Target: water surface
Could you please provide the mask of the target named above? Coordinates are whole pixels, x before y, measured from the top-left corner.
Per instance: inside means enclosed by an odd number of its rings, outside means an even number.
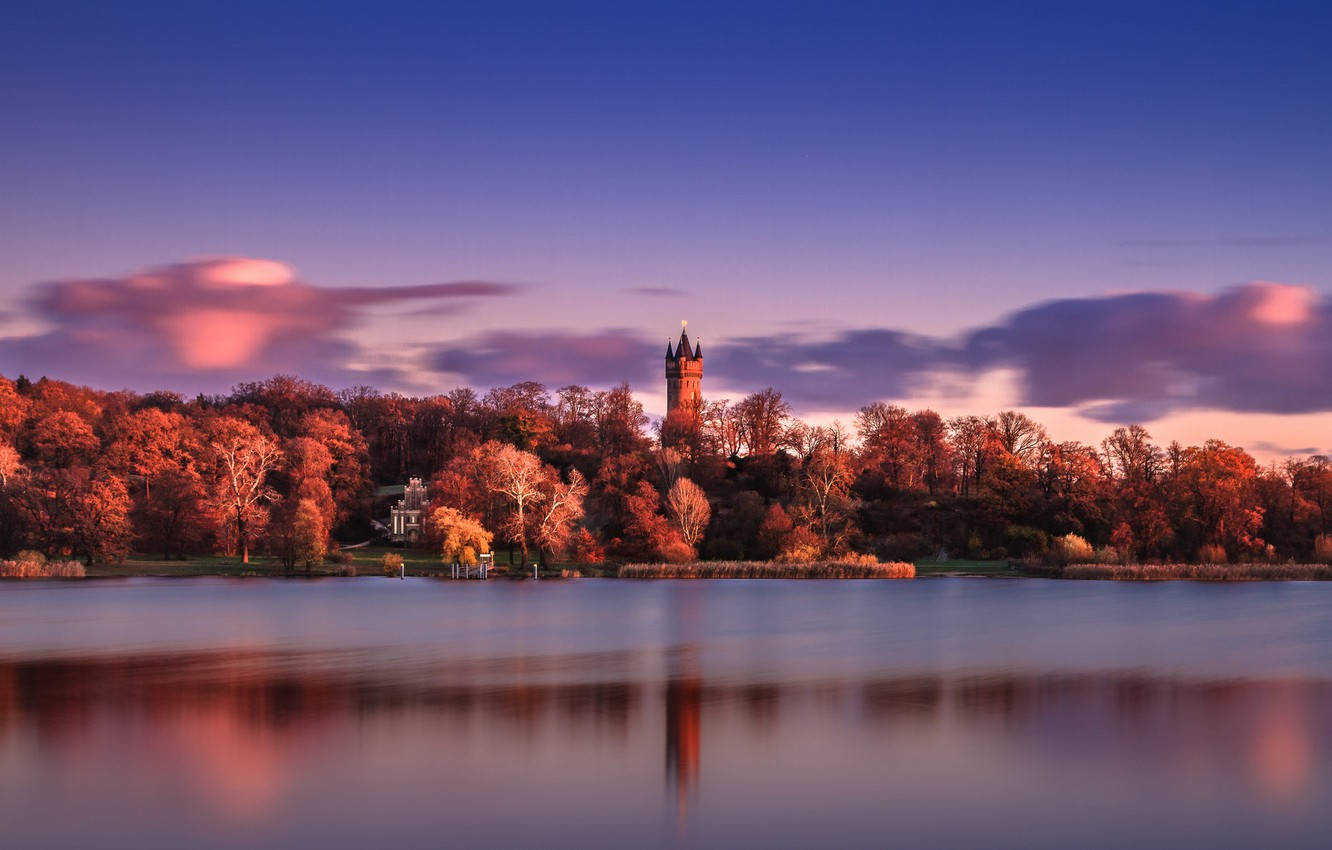
[[[5,847],[570,847],[1309,847],[1324,847],[1332,826],[1332,588],[1330,584],[1140,584],[1014,580],[459,583],[370,578],[315,581],[169,580],[0,584],[0,815]]]

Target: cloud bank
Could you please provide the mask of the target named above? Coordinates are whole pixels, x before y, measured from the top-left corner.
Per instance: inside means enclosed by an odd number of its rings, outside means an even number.
[[[1149,421],[1183,409],[1289,414],[1332,410],[1332,303],[1309,287],[1256,281],[1215,294],[1155,291],[1056,300],[1030,306],[955,337],[931,337],[893,329],[849,329],[813,337],[800,330],[707,342],[704,353],[712,395],[737,394],[775,386],[800,410],[850,410],[877,399],[902,399],[1002,369],[1017,375],[1021,405],[1070,408],[1095,421]],[[413,362],[369,371],[350,369],[348,363],[376,361],[375,353],[346,335],[377,305],[410,302],[414,313],[443,313],[517,291],[514,286],[480,281],[408,286],[331,288],[303,282],[284,263],[243,257],[218,257],[165,266],[125,277],[54,281],[37,287],[27,307],[48,329],[35,335],[0,339],[0,371],[51,375],[101,386],[221,391],[240,381],[285,371],[336,386],[367,382],[398,389],[421,380]],[[536,379],[554,387],[566,384],[655,386],[662,380],[660,341],[625,328],[591,332],[543,331],[489,332],[435,345],[425,355],[426,366],[480,388]]]
[[[414,300],[457,308],[470,300],[514,293],[513,286],[486,282],[465,282],[407,286],[332,288],[301,282],[290,267],[276,261],[242,257],[213,257],[161,267],[124,277],[63,280],[39,285],[28,306],[50,329],[41,334],[0,340],[0,357],[6,371],[45,374],[103,386],[143,386],[221,390],[238,381],[285,371],[336,384],[393,379],[392,372],[350,373],[344,365],[358,353],[358,347],[342,339],[339,333],[357,324],[367,308],[382,304]]]
[[[1332,410],[1332,306],[1308,287],[1256,281],[1215,295],[1184,292],[1144,292],[1052,301],[1024,308],[995,323],[952,338],[929,337],[896,330],[850,330],[814,339],[795,333],[734,339],[705,345],[706,377],[712,386],[748,391],[774,385],[801,410],[850,410],[877,399],[904,398],[933,386],[942,376],[974,380],[995,369],[1011,369],[1018,375],[1022,405],[1074,408],[1088,418],[1108,422],[1151,421],[1179,409],[1210,408],[1241,412],[1302,413]],[[660,382],[662,346],[623,330],[584,334],[530,332],[517,335],[491,335],[442,347],[434,356],[435,364],[485,386],[536,378],[551,383]]]

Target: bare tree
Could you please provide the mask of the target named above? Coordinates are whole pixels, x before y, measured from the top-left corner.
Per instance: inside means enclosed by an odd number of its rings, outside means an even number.
[[[278,498],[276,492],[266,484],[267,475],[281,463],[282,454],[276,442],[245,421],[224,417],[214,424],[210,444],[217,465],[219,501],[234,518],[238,544],[243,563],[249,563],[248,534],[247,526],[252,514],[260,505]]]
[[[1039,458],[1041,447],[1047,441],[1046,430],[1040,425],[1021,412],[1009,410],[999,413],[994,424],[995,433],[999,444],[1025,467],[1033,469]]]
[[[679,528],[684,541],[692,547],[698,543],[707,527],[711,514],[710,506],[704,491],[688,478],[681,477],[674,482],[667,495],[666,504],[668,512]]]
[[[803,466],[801,474],[801,484],[807,499],[813,525],[830,549],[837,549],[845,539],[847,531],[846,526],[850,507],[848,495],[853,476],[845,456],[834,452],[830,447],[820,447]]]
[[[750,456],[763,456],[773,454],[778,448],[791,412],[789,403],[785,402],[780,392],[770,387],[745,398],[732,409],[743,436],[743,441]]]
[[[536,524],[536,537],[543,561],[546,551],[555,552],[564,548],[570,537],[574,524],[584,515],[584,503],[588,490],[587,482],[577,469],[570,470],[568,483],[562,482],[554,471],[547,467],[548,492]]]
[[[505,525],[509,539],[519,543],[524,564],[528,556],[528,510],[546,500],[548,496],[543,487],[548,474],[536,455],[519,449],[511,445],[492,441],[483,446],[483,464],[489,490],[504,496],[510,507],[510,515]]]
[[[6,485],[10,477],[14,475],[22,468],[19,454],[13,447],[0,443],[0,486]]]
[[[682,476],[684,468],[684,460],[679,451],[672,447],[666,446],[658,449],[654,454],[662,478],[663,486],[668,489]]]

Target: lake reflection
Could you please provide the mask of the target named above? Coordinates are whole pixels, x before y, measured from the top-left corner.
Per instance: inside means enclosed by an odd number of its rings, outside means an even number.
[[[7,847],[505,847],[840,846],[867,847],[1321,847],[1332,822],[1332,703],[1322,585],[1227,588],[943,580],[908,583],[582,583],[472,586],[371,580],[318,582],[127,582],[0,587],[0,809]]]

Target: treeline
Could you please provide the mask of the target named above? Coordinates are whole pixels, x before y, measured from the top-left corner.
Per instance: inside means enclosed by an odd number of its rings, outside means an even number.
[[[795,419],[780,393],[770,388],[734,403],[709,401],[699,415],[665,420],[654,429],[627,385],[602,392],[572,385],[553,392],[531,381],[479,394],[467,389],[419,399],[361,388],[337,392],[289,376],[240,385],[230,394],[186,400],[173,393],[102,392],[51,380],[0,379],[0,557],[28,548],[50,556],[114,562],[133,550],[173,558],[207,551],[246,555],[253,547],[279,556],[292,568],[319,562],[333,545],[372,539],[390,503],[375,497],[377,487],[418,476],[430,482],[426,544],[447,557],[469,558],[493,543],[531,557],[564,561],[815,560],[858,554],[896,561],[939,555],[961,558],[1042,557],[1082,541],[1102,561],[1329,560],[1328,524],[1332,501],[1332,464],[1320,455],[1261,467],[1242,449],[1212,439],[1201,446],[1159,445],[1138,425],[1116,429],[1099,445],[1052,441],[1040,425],[1019,412],[953,418],[876,402],[861,409],[851,425],[810,426]]]

